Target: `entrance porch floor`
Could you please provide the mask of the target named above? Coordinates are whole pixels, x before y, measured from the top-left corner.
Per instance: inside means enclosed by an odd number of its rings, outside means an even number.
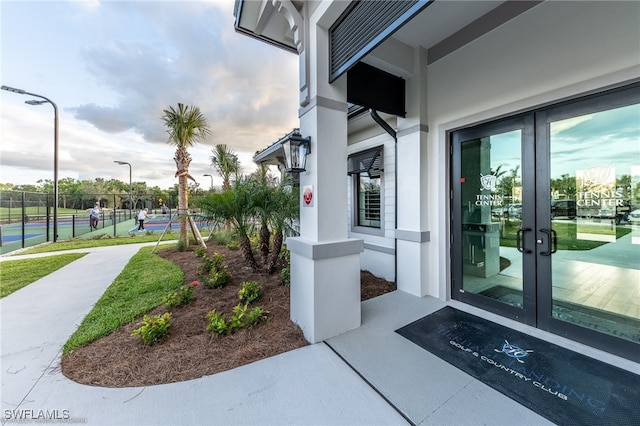
[[[640,375],[640,364],[495,315],[455,301],[446,302],[430,297],[419,298],[400,291],[396,291],[362,303],[362,326],[325,341],[331,348],[411,423],[418,425],[502,425],[509,424],[532,425],[547,425],[552,423],[497,391],[475,379],[396,333],[397,329],[448,305],[581,353]]]

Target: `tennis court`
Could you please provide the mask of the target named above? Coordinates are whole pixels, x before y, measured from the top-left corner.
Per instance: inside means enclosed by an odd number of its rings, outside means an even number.
[[[0,225],[0,253],[6,253],[24,247],[28,247],[49,241],[53,241],[53,220],[51,219],[47,225],[46,219],[40,220],[34,220],[32,219],[25,223],[19,222]],[[127,225],[126,214],[121,214],[116,215],[116,222],[122,222],[122,231],[116,229],[118,225],[113,223],[113,216],[109,215],[100,218],[98,225],[98,229],[94,230],[90,227],[88,214],[61,216],[58,219],[58,224],[57,228],[58,240],[67,240],[78,237],[90,237],[101,234],[118,235],[117,231],[122,235],[126,235],[125,227],[128,230],[132,222]]]

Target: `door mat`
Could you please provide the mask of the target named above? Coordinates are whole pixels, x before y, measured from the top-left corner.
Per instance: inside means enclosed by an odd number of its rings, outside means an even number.
[[[450,307],[446,307],[401,328],[395,332],[542,416],[559,425],[638,425],[640,417],[640,376],[598,360]]]
[[[554,300],[553,307],[553,316],[564,321],[576,324],[633,341],[640,343],[640,321],[630,317],[599,309],[560,300]],[[480,293],[480,294],[518,307],[522,307],[522,292],[514,289],[503,286],[495,286]]]

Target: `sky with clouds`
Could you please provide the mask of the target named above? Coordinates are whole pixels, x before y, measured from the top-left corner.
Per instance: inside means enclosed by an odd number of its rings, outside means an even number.
[[[193,159],[189,170],[203,188],[208,188],[211,181],[204,173],[216,175],[210,165],[211,150],[215,144],[227,144],[238,154],[244,171],[251,172],[255,167],[252,161],[253,153],[270,145],[298,125],[298,60],[296,55],[234,32],[233,0],[185,1],[2,1],[0,5],[0,83],[44,96],[56,103],[59,113],[59,178],[88,179],[99,177],[129,182],[129,167],[115,164],[116,160],[132,163],[133,181],[166,189],[177,183],[173,158],[175,148],[167,142],[167,133],[161,118],[163,109],[181,103],[198,106],[208,121],[212,133],[208,140],[189,149]],[[33,106],[23,103],[35,98],[0,90],[0,183],[34,184],[41,179],[53,179],[53,108],[48,104]],[[213,184],[221,182],[216,176]]]

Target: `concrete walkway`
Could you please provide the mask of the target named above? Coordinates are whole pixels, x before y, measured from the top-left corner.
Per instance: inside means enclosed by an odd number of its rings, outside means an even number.
[[[444,306],[444,302],[430,297],[419,298],[397,291],[362,303],[362,327],[328,340],[218,374],[176,384],[118,389],[85,386],[68,380],[60,371],[60,349],[83,318],[141,245],[126,245],[88,250],[89,254],[54,273],[0,300],[2,327],[1,367],[3,424],[13,424],[16,417],[54,416],[92,425],[486,425],[546,425],[548,421],[398,335],[395,330]],[[638,364],[496,316],[498,322],[639,373]],[[458,308],[473,311],[464,305],[450,302]]]
[[[132,425],[327,424],[344,424],[381,425],[406,424],[405,419],[365,382],[325,344],[313,345],[219,374],[175,384],[135,388],[113,389],[81,385],[67,379],[60,371],[60,349],[94,304],[122,270],[132,255],[139,251],[140,245],[125,245],[88,250],[89,254],[48,276],[0,300],[2,327],[1,367],[3,424],[11,424],[16,417],[36,417],[43,414],[71,418],[77,422],[95,425]]]

